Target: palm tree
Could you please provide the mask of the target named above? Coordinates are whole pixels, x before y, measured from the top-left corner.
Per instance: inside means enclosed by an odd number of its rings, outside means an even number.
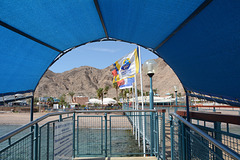
[[[104,91],[104,95],[107,95],[109,90],[109,86],[105,86]]]
[[[180,97],[181,97],[181,93],[178,93],[177,96]]]
[[[97,91],[97,97],[101,99],[102,101],[102,109],[103,107],[103,100],[104,92],[103,88],[98,88]]]
[[[48,103],[50,107],[53,107],[54,99],[53,97],[49,97],[47,100]]]
[[[125,99],[127,97],[127,93],[129,93],[129,89],[125,89],[123,95]]]
[[[123,93],[123,98],[127,99],[125,98],[127,98],[127,93],[129,93],[129,89],[125,89]]]
[[[129,93],[130,97],[132,97],[132,88],[130,88]]]
[[[67,93],[71,96],[71,102],[73,102],[73,97],[75,94],[75,93],[71,91],[72,92]]]
[[[121,96],[119,97],[124,99],[123,92],[125,90],[121,89],[120,92],[119,96]]]
[[[34,97],[34,105],[35,105],[39,102],[39,98],[38,97]]]
[[[154,89],[153,90],[155,96],[157,93],[157,88],[156,88]]]
[[[149,92],[146,92],[146,96],[149,96]]]
[[[60,96],[59,99],[60,100],[59,105],[62,106],[67,104],[65,101],[66,95],[64,94]]]
[[[116,90],[116,94],[117,98],[116,96],[117,103],[118,101],[118,90],[119,88],[117,82],[114,82],[113,84],[113,88],[117,89]]]
[[[137,91],[137,96],[141,96],[141,92],[138,88]]]

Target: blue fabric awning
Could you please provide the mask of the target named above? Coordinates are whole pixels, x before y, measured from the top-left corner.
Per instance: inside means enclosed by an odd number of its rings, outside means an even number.
[[[7,94],[34,91],[38,83],[42,76],[51,64],[61,55],[71,48],[82,45],[86,43],[101,40],[119,40],[137,44],[149,49],[164,59],[173,69],[186,89],[192,91],[220,96],[228,97],[233,99],[240,98],[239,86],[240,76],[239,72],[240,70],[239,56],[240,50],[240,0],[223,0],[219,1],[203,0],[170,0],[166,1],[162,0],[85,0],[52,1],[44,0],[0,0],[0,38],[1,42],[0,47],[0,61],[1,67],[0,78],[0,94],[4,95]]]

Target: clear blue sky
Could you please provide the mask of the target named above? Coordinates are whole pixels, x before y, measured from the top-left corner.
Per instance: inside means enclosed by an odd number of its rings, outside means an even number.
[[[103,42],[99,42],[87,44],[77,48],[66,54],[62,57],[54,64],[49,69],[56,73],[61,73],[65,71],[80,67],[81,66],[89,66],[94,67],[99,69],[103,69],[111,65],[120,58],[134,50],[137,46],[138,45],[121,42],[109,41],[107,41]],[[141,47],[141,51],[142,63],[149,59],[155,59],[159,57],[155,55],[155,54]]]

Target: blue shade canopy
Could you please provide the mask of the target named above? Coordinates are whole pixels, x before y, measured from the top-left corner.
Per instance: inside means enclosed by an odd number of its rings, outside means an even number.
[[[60,50],[65,50],[74,46],[91,41],[96,39],[103,38],[105,35],[96,9],[93,0],[67,0],[63,1],[55,0],[19,0],[1,0],[0,5],[0,19],[5,23],[23,32],[36,38]]]
[[[240,82],[239,84],[240,76],[240,19],[239,15],[240,5],[239,1],[234,1],[222,0],[220,1],[214,1],[207,6],[204,10],[177,33],[162,46],[157,51],[171,66],[181,80],[185,87],[189,90],[200,92],[206,94],[210,94],[220,96],[224,96],[240,98]]]
[[[103,17],[109,36],[113,38],[120,39],[125,41],[132,42],[146,46],[149,48],[154,48],[158,45],[165,39],[193,12],[195,11],[204,0],[195,0],[190,2],[186,0],[187,1],[175,0],[161,0],[151,1],[143,0],[145,1],[134,0],[124,1],[118,0],[116,1],[106,0],[104,1],[99,1],[100,9],[102,12]]]
[[[35,87],[38,83],[39,80],[46,69],[51,63],[54,58],[59,54],[57,51],[53,50],[31,40],[3,27],[0,26],[0,42],[1,40],[0,46],[1,50],[0,57],[1,70],[0,75],[1,79],[0,80],[0,93],[16,93],[28,91],[34,91]]]
[[[238,82],[240,81],[240,55],[240,0],[191,0],[105,0],[33,0],[0,0],[0,38],[1,42],[0,47],[0,60],[1,64],[0,95],[32,91],[34,91],[40,79],[50,65],[72,48],[89,42],[93,42],[103,40],[119,40],[138,44],[152,51],[163,58],[173,69],[187,90],[203,93],[234,98],[240,98],[240,86]]]

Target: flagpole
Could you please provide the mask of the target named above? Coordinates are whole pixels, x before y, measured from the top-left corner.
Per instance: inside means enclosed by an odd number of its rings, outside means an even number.
[[[137,80],[136,74],[135,72],[135,110],[138,110],[138,103],[137,90],[137,81],[136,78]],[[137,141],[138,138],[137,130],[138,131],[137,125],[138,123],[137,124],[137,119],[136,115],[137,115],[135,111],[135,127],[136,125],[135,130],[135,138]]]
[[[140,46],[139,45],[137,49],[139,56],[139,64],[140,76],[141,90],[141,98],[142,106],[142,110],[144,110],[143,95],[143,89],[142,74],[142,64],[141,60],[142,62],[140,50]],[[146,151],[145,136],[145,118],[142,119],[143,125],[143,146],[144,158],[146,155]],[[143,117],[143,116],[144,115],[140,116]],[[142,114],[144,114],[143,112]]]
[[[119,86],[124,85],[125,85],[126,79],[128,83],[128,80],[133,76],[135,76],[135,104],[133,108],[133,110],[138,110],[138,103],[137,84],[136,75],[139,71],[139,56],[137,52],[137,49],[133,49],[135,50],[121,58],[113,64],[115,68],[116,71],[114,73],[112,72],[115,78],[118,83]],[[133,112],[133,136],[135,133],[135,139],[138,140],[138,143],[140,147],[140,129],[139,116],[140,114],[136,112]],[[131,63],[134,64],[136,65],[131,65]],[[127,86],[123,86],[121,87],[125,87]],[[125,78],[130,78],[128,79]]]
[[[132,109],[134,110],[135,109],[135,105],[134,94],[134,89],[132,86]],[[134,117],[135,113],[133,112],[132,111],[133,115],[133,119],[132,117],[133,125],[133,134],[134,136],[135,126],[134,128],[135,124],[135,120],[134,122],[135,115]]]
[[[137,141],[138,139],[138,144],[140,148],[140,128],[139,123],[140,125],[139,120],[139,112],[136,112],[135,115],[136,119],[135,117],[136,131],[136,137],[135,135],[136,139]],[[134,109],[139,110],[138,105],[138,99],[137,84],[137,79],[136,81],[137,77],[136,72],[135,75],[135,94],[136,102],[135,100],[136,104],[136,108]]]

